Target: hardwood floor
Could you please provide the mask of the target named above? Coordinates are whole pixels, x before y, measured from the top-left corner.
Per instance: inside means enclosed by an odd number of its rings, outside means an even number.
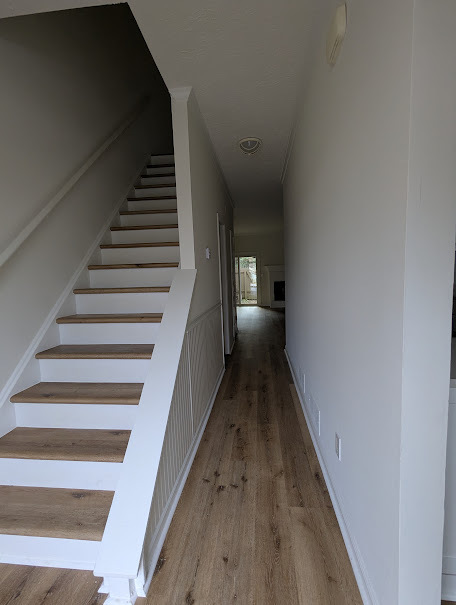
[[[137,605],[343,605],[357,605],[362,603],[321,472],[294,389],[284,356],[283,313],[249,307],[239,312],[240,333],[203,438],[170,528],[147,599],[138,599]],[[89,572],[61,570],[0,564],[0,605],[102,605],[106,596],[96,594],[100,581]]]
[[[106,600],[106,596],[98,593],[98,588],[101,582],[100,578],[95,578],[91,571],[79,571],[59,569],[0,564],[0,605],[100,605]]]
[[[284,314],[279,312],[254,307],[239,310],[239,337],[208,424],[165,542],[158,570],[151,584],[147,605],[224,605],[230,603],[264,605],[338,605],[362,603],[340,532],[302,413],[299,406],[284,355]]]

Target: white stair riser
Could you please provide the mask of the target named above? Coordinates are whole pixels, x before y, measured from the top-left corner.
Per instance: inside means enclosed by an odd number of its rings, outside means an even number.
[[[161,246],[158,247],[124,248],[111,248],[102,250],[102,264],[141,263],[168,262],[180,262],[179,246]]]
[[[41,380],[45,382],[123,382],[132,383],[144,382],[150,365],[150,360],[106,359],[42,359],[40,362]]]
[[[149,287],[170,286],[176,272],[176,268],[130,268],[128,269],[108,269],[94,270],[90,271],[90,283],[92,288],[105,287],[141,287],[145,286]]]
[[[114,313],[122,313],[127,311],[131,313],[160,313],[164,311],[165,306],[168,296],[168,292],[158,292],[156,293],[136,293],[92,294],[84,294],[76,295],[76,305],[77,313],[81,314]],[[126,262],[138,262],[130,259]],[[114,258],[111,262],[118,262]]]
[[[163,155],[151,156],[149,162],[147,162],[151,165],[169,164],[174,163],[174,157],[173,153],[168,155]]]
[[[174,174],[175,172],[175,168],[174,166],[164,167],[157,166],[152,168],[148,167],[144,169],[143,174],[146,175],[150,175],[152,176],[156,174]]]
[[[164,199],[159,197],[153,200],[142,200],[138,199],[133,201],[128,201],[127,208],[129,211],[146,210],[173,209],[177,209],[177,199]]]
[[[41,428],[99,429],[112,430],[129,430],[133,429],[138,409],[138,405],[114,405],[92,404],[58,404],[36,403],[15,403],[15,408],[17,425],[22,427]]]
[[[33,566],[52,567],[70,569],[93,570],[99,553],[100,542],[85,540],[80,540],[0,534],[0,563],[19,564]]]
[[[165,186],[161,187],[153,188],[155,187],[149,187],[142,189],[134,188],[133,194],[131,197],[139,198],[144,197],[155,197],[172,196],[176,196],[176,186]]]
[[[155,344],[160,326],[160,323],[132,323],[116,324],[113,323],[109,324],[60,324],[60,334],[62,344]]]
[[[172,213],[148,214],[122,215],[120,216],[121,226],[142,225],[154,225],[173,224],[177,224],[177,213]]]
[[[144,175],[140,177],[140,185],[156,185],[160,184],[174,186],[176,185],[176,180],[174,176],[162,176],[158,177],[153,175],[148,175],[146,176]]]
[[[32,487],[77,489],[100,490],[115,490],[121,468],[121,463],[80,461],[50,460],[22,459],[11,459],[1,458],[0,463],[0,485]]]
[[[146,243],[174,241],[178,241],[178,228],[163,228],[161,229],[148,229],[132,230],[112,231],[112,243],[116,244],[121,243]],[[177,224],[172,222],[169,224]]]

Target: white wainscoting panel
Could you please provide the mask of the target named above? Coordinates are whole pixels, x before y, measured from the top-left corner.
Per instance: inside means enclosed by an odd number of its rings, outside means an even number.
[[[224,371],[224,361],[221,316],[221,309],[219,304],[188,325],[183,345],[167,427],[156,482],[144,547],[144,566],[146,573],[146,592],[149,585],[173,514],[192,463],[220,384]]]
[[[187,333],[188,335],[193,411],[193,426],[196,433],[205,413],[210,396],[224,362],[221,314],[221,308],[218,304],[203,316],[195,320],[191,325]]]

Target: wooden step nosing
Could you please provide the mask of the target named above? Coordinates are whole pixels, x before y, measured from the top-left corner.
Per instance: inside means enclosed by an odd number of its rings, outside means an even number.
[[[162,184],[155,184],[139,185],[135,185],[134,188],[135,189],[143,190],[146,189],[175,188],[177,184],[173,183],[164,183]]]
[[[100,245],[100,249],[112,249],[135,248],[151,248],[174,247],[178,247],[180,242],[150,242],[132,243],[110,244],[104,244]]]
[[[87,266],[89,271],[96,270],[109,270],[132,269],[161,269],[178,268],[179,263],[174,262],[170,263],[129,263],[121,264],[91,265]]]
[[[179,211],[176,209],[155,209],[151,210],[141,210],[125,211],[121,211],[119,214],[122,216],[143,215],[147,215],[170,214],[175,214]]]
[[[145,286],[141,287],[99,288],[85,288],[74,289],[73,293],[77,295],[111,294],[124,294],[139,293],[143,294],[156,293],[169,293],[170,289],[170,286],[157,287],[149,286]]]
[[[10,401],[14,403],[93,403],[135,405],[139,402],[143,387],[143,383],[127,383],[117,382],[113,383],[81,382],[64,382],[42,381],[31,386],[11,396]]]
[[[161,323],[163,314],[161,313],[147,314],[76,314],[57,318],[56,323],[60,325],[77,324],[126,324],[149,323]]]
[[[175,178],[176,175],[174,171],[169,173],[163,173],[145,174],[141,174],[140,178],[142,179],[151,178]]]
[[[167,164],[147,164],[145,168],[146,169],[165,168],[175,168],[175,163],[169,163]]]
[[[166,224],[164,225],[133,225],[127,226],[111,227],[111,231],[115,231],[142,230],[166,229],[177,229],[179,225],[175,224]]]
[[[142,197],[127,197],[127,201],[129,202],[144,201],[151,201],[170,200],[177,200],[177,196],[157,196],[153,197],[149,196],[146,196]]]
[[[38,352],[35,356],[36,359],[78,360],[81,359],[102,360],[108,359],[113,360],[150,360],[152,356],[154,348],[154,344],[148,345],[121,345],[116,347],[116,345],[60,345]],[[130,351],[127,350],[130,346]]]

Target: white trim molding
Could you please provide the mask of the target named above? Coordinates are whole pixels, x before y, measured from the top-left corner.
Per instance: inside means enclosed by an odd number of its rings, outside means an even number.
[[[351,533],[349,525],[344,516],[335,491],[320,449],[318,440],[315,434],[308,410],[305,398],[301,391],[292,362],[285,347],[284,351],[292,376],[309,431],[323,474],[342,535],[364,605],[380,605],[365,566],[363,559],[355,540]]]

